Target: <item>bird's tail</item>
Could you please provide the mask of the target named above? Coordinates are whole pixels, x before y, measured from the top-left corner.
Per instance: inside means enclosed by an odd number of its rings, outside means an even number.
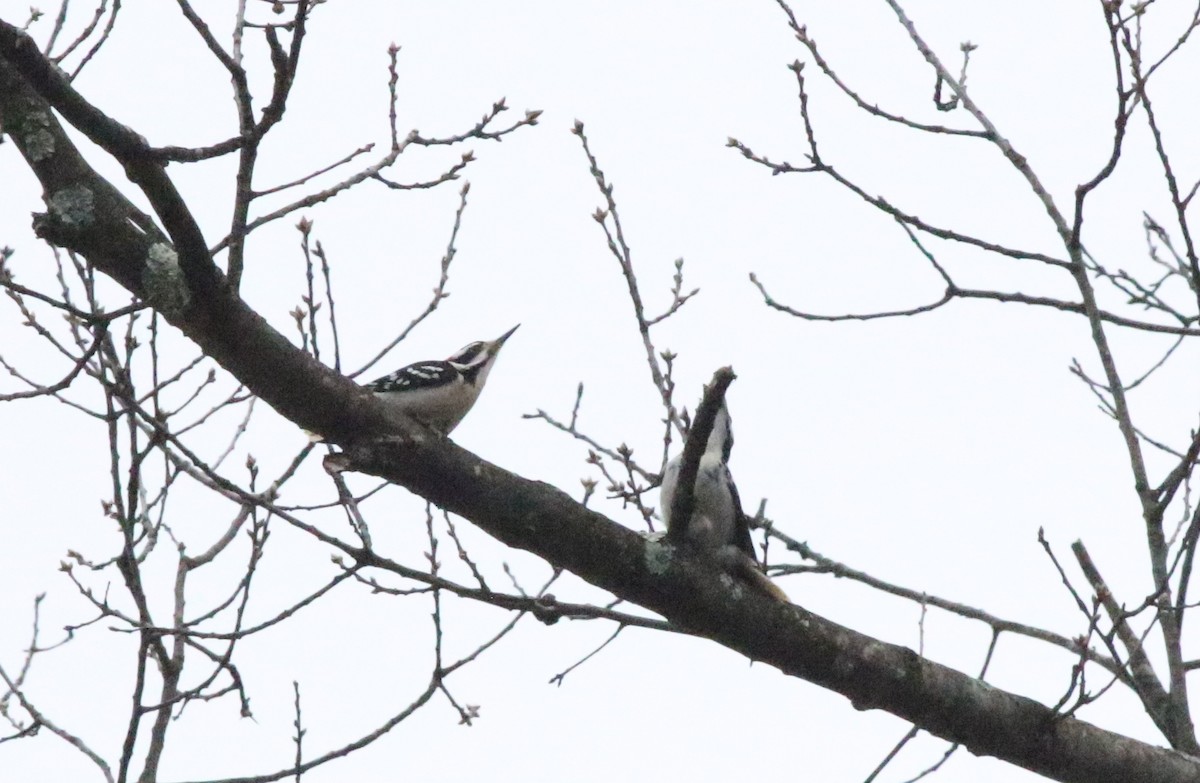
[[[779,602],[790,604],[790,600],[786,593],[767,576],[760,568],[757,562],[751,557],[743,552],[739,551],[740,556],[737,560],[735,566],[736,575],[756,591]]]

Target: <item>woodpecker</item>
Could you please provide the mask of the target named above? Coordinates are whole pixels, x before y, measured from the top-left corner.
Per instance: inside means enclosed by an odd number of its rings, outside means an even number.
[[[698,467],[693,497],[693,509],[690,519],[682,521],[687,527],[683,538],[703,553],[710,556],[762,593],[781,601],[788,602],[787,595],[764,575],[759,567],[750,533],[749,521],[743,511],[737,489],[728,466],[733,443],[732,425],[726,404],[722,401]],[[660,494],[661,515],[668,528],[672,527],[671,511],[682,461],[682,452],[671,460],[664,471]]]
[[[520,323],[495,340],[471,342],[445,360],[419,361],[364,385],[384,402],[411,417],[426,424],[443,435],[447,435],[459,424],[475,403],[504,343],[519,328]]]

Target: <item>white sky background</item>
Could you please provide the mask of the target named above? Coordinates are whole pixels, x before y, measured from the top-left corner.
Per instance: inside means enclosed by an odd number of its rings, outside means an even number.
[[[614,190],[650,312],[667,306],[674,258],[685,257],[685,285],[702,293],[656,333],[658,348],[676,350],[679,402],[693,407],[713,369],[731,363],[739,376],[728,397],[738,433],[733,465],[747,507],[764,497],[777,524],[818,551],[885,579],[1073,636],[1086,627],[1035,539],[1041,526],[1063,560],[1081,537],[1123,602],[1138,603],[1149,589],[1142,527],[1119,434],[1067,368],[1072,357],[1097,367],[1083,319],[1010,305],[960,303],[916,319],[813,325],[767,309],[746,276],[754,270],[781,302],[823,313],[903,308],[937,299],[942,284],[896,224],[815,174],[774,177],[724,146],[731,135],[771,158],[804,162],[795,80],[785,65],[805,55],[775,3],[331,2],[314,13],[290,110],[263,155],[256,185],[274,185],[328,164],[368,141],[386,146],[386,46],[400,43],[400,127],[438,136],[463,131],[502,95],[514,111],[544,109],[539,126],[473,148],[472,188],[446,300],[437,314],[368,376],[521,326],[455,441],[506,468],[578,494],[587,450],[544,424],[520,419],[540,407],[567,418],[578,381],[587,384],[580,425],[603,442],[652,456],[661,445],[660,414],[620,272],[590,214],[602,202],[571,124],[580,118]],[[305,780],[717,780],[731,775],[861,781],[908,726],[706,642],[633,629],[555,688],[546,682],[608,637],[610,625],[531,621],[450,682],[459,701],[481,705],[481,718],[468,729],[441,699],[365,750]],[[430,656],[429,600],[384,598],[347,585],[289,626],[243,645],[241,663],[257,720],[238,720],[235,699],[191,705],[170,731],[163,780],[263,774],[291,763],[292,679],[302,683],[307,755],[322,754],[383,721],[424,687]],[[969,90],[1068,210],[1074,188],[1102,166],[1111,139],[1112,69],[1099,4],[909,2],[907,10],[934,49],[957,68],[959,42],[974,41]],[[15,666],[27,644],[32,598],[44,590],[43,640],[92,615],[57,566],[69,548],[98,560],[115,554],[119,538],[99,511],[108,473],[101,428],[56,403],[37,402],[0,405],[3,546],[0,550],[0,662]],[[977,140],[920,137],[860,115],[809,65],[810,106],[823,156],[865,187],[926,220],[1020,247],[1062,254],[1044,211],[995,149]],[[332,260],[345,363],[357,368],[421,310],[435,281],[457,202],[457,184],[430,192],[396,193],[369,184],[306,212]],[[156,144],[205,145],[230,136],[236,124],[226,76],[170,3],[129,3],[109,44],[76,84],[85,97]],[[932,110],[932,75],[883,2],[797,3],[794,10],[843,77],[870,100],[917,119],[972,127],[965,114]],[[115,763],[127,718],[134,641],[96,626],[36,663],[28,693],[46,713]],[[1145,269],[1141,210],[1169,218],[1140,114],[1119,174],[1094,197],[1084,242],[1113,268]],[[783,580],[796,603],[854,629],[916,648],[920,608],[827,576]],[[244,297],[286,334],[303,287],[294,215],[249,240]],[[333,575],[327,552],[276,523],[251,608],[264,618]],[[37,185],[11,145],[0,146],[0,243],[17,248],[12,269],[28,285],[45,278],[51,256],[30,234],[28,214],[41,209]],[[1184,347],[1162,377],[1132,398],[1138,423],[1178,446],[1195,423],[1195,352]],[[1006,634],[993,661],[988,681],[1052,705],[1066,688],[1072,658]],[[1069,278],[931,241],[961,284],[1070,297]],[[1193,58],[1185,53],[1156,85],[1173,158],[1186,187],[1196,176]],[[27,781],[100,779],[82,757],[47,733],[0,747],[0,778]],[[212,240],[228,229],[233,160],[170,169]],[[978,672],[990,631],[931,609],[923,627],[926,654],[966,672]],[[422,563],[424,513],[396,489],[372,518],[377,548],[406,563]],[[264,407],[234,466],[252,451],[269,477],[302,445],[304,436]],[[1136,701],[1117,687],[1081,716],[1115,731],[1161,743]],[[464,653],[503,624],[506,614],[451,602],[447,644]],[[467,535],[495,584],[507,586],[498,561],[514,563],[528,588],[548,573],[534,557],[502,551],[473,528]],[[1023,782],[1034,775],[960,751],[937,780]],[[174,507],[174,523],[197,551],[227,524],[227,507]],[[1124,376],[1140,376],[1165,342],[1115,334]],[[1154,5],[1145,41],[1155,55],[1170,44],[1189,8]],[[393,176],[411,180],[437,173],[460,152],[412,150]],[[938,758],[945,743],[923,737],[883,777],[900,781]],[[37,370],[14,308],[4,306],[0,350]],[[293,502],[328,500],[332,489],[314,464]],[[269,94],[262,39],[249,35],[259,105]],[[553,590],[563,600],[604,600],[577,580],[566,579]],[[215,579],[194,585],[191,606],[203,607],[225,587]],[[24,20],[26,2],[0,0],[5,20]],[[135,195],[114,167],[93,149],[89,159]],[[209,10],[207,19],[228,42],[226,11]],[[638,520],[610,503],[599,509],[631,525]]]

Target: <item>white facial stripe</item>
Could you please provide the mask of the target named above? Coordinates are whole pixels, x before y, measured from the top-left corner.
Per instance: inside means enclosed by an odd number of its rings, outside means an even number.
[[[472,366],[478,364],[482,361],[486,361],[489,353],[487,344],[477,341],[465,346],[446,360],[460,366]]]

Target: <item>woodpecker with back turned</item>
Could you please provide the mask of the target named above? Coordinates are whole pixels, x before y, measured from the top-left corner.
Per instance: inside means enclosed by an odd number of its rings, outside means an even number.
[[[788,602],[786,594],[763,573],[758,563],[750,533],[749,521],[742,509],[737,489],[728,466],[733,443],[732,425],[726,404],[722,399],[697,470],[694,487],[692,513],[687,520],[672,520],[672,513],[683,457],[682,453],[672,459],[664,471],[660,495],[661,516],[670,531],[676,524],[687,525],[681,538],[702,554],[712,557],[723,567],[758,591],[777,600]]]

